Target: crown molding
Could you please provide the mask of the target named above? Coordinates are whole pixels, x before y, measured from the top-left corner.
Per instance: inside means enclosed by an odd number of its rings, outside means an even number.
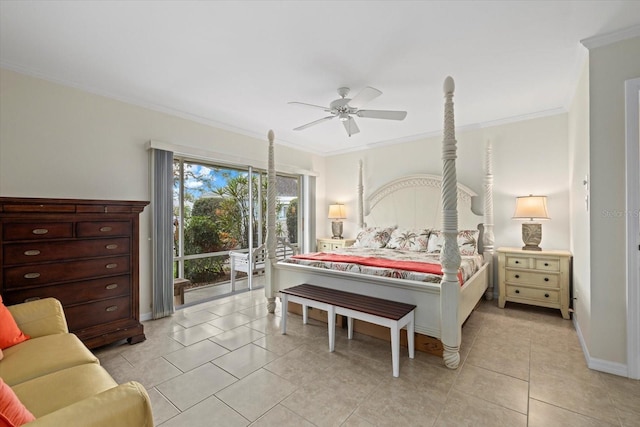
[[[624,29],[612,32],[594,36],[581,40],[580,43],[590,50],[612,44],[620,41],[638,37],[640,37],[640,25],[636,25]]]

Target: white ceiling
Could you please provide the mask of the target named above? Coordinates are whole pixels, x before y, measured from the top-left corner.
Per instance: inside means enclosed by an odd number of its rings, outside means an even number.
[[[263,139],[269,129],[274,129],[278,143],[325,155],[413,139],[438,132],[442,127],[442,82],[448,74],[456,79],[456,120],[459,127],[481,126],[506,120],[565,112],[586,54],[578,41],[640,24],[640,1],[213,1],[0,1],[0,66]],[[381,90],[384,94],[367,105],[367,109],[407,110],[407,118],[402,122],[357,118],[361,132],[349,138],[337,118],[299,132],[291,129],[327,115],[322,111],[286,104],[292,100],[325,106],[338,97],[336,90],[343,85],[352,88],[351,97],[367,85]]]

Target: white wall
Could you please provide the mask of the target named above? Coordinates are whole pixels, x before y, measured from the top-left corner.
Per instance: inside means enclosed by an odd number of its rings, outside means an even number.
[[[569,162],[571,197],[571,250],[574,256],[573,261],[573,272],[574,320],[577,324],[587,348],[591,346],[591,304],[590,273],[591,269],[589,213],[585,199],[588,195],[587,187],[583,184],[586,176],[590,182],[589,171],[589,73],[588,62],[585,62],[576,89],[569,113],[569,145],[570,157]]]
[[[474,205],[478,213],[482,213],[483,206],[484,146],[487,139],[492,140],[494,156],[494,214],[496,246],[522,246],[521,223],[511,219],[515,206],[515,196],[533,194],[548,195],[548,208],[551,220],[543,222],[543,238],[541,246],[548,249],[568,249],[570,240],[569,213],[568,128],[568,114],[552,116],[462,132],[456,135],[458,146],[457,174],[459,181],[474,190],[479,196]],[[369,194],[385,182],[407,174],[424,173],[441,174],[442,168],[441,153],[441,136],[421,140],[328,157],[326,161],[326,203],[338,201],[346,204],[348,219],[344,222],[345,237],[354,237],[357,231],[357,182],[358,160],[364,159],[365,176],[364,180],[365,194]],[[330,225],[325,216],[329,206],[325,205],[317,211],[326,213],[321,218],[326,224],[318,227],[327,236],[330,232]]]
[[[248,162],[254,160],[265,162],[267,155],[266,128],[264,141],[218,129],[212,127],[20,74],[0,68],[0,196],[142,200],[150,200],[149,154],[145,149],[145,144],[152,139],[246,158]],[[140,311],[142,315],[150,312],[151,296],[151,250],[150,231],[151,205],[141,214],[140,287]],[[278,145],[276,128],[276,162],[323,173],[325,159]],[[318,178],[320,192],[325,187],[321,174]]]
[[[590,119],[589,138],[591,189],[590,231],[591,239],[591,321],[590,357],[597,359],[626,365],[626,311],[625,190],[625,121],[624,80],[640,77],[640,36],[605,46],[589,49],[589,115]]]

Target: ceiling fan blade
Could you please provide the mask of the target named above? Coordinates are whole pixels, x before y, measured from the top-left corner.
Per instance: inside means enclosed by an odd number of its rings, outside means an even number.
[[[298,105],[306,107],[310,107],[316,109],[320,109],[326,112],[328,112],[331,110],[327,107],[325,107],[317,105],[299,102],[288,102],[288,104]]]
[[[327,120],[333,119],[333,118],[337,116],[332,115],[314,121],[298,127],[293,129],[293,130],[297,131],[305,129],[314,125],[318,124]]]
[[[406,111],[400,111],[378,110],[360,110],[356,112],[357,117],[370,118],[382,119],[395,120],[402,120],[406,117],[407,113]]]
[[[376,98],[382,94],[382,92],[374,88],[370,87],[366,87],[360,91],[356,96],[349,101],[349,106],[356,108],[360,108],[372,100]]]
[[[360,131],[355,121],[352,117],[348,116],[350,117],[346,120],[342,121],[342,122],[349,137],[350,137],[355,134],[360,132]]]

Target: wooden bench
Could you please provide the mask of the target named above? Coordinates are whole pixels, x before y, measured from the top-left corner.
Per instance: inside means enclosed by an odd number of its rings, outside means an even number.
[[[303,284],[288,288],[280,291],[282,300],[282,334],[286,334],[286,313],[288,301],[303,305],[303,323],[307,323],[307,306],[327,311],[328,317],[329,350],[333,353],[335,345],[335,315],[339,314],[347,317],[348,331],[348,338],[353,339],[353,318],[390,328],[391,332],[392,367],[394,377],[399,377],[400,331],[403,327],[407,327],[407,336],[409,357],[414,358],[415,351],[414,318],[415,305],[383,299],[307,284]]]
[[[266,244],[262,244],[250,252],[239,252],[231,251],[229,254],[230,260],[231,290],[235,291],[236,272],[243,272],[247,274],[248,278],[249,289],[253,290],[252,279],[254,273],[264,272],[265,266],[265,261],[267,257],[266,250]],[[293,246],[289,243],[280,238],[277,240],[276,253],[276,259],[279,261],[289,257],[297,253],[297,248]],[[249,269],[249,254],[251,254],[252,259],[251,266],[251,275]]]
[[[173,284],[174,286],[174,305],[184,305],[185,287],[191,285],[190,280],[182,278],[174,278]]]

